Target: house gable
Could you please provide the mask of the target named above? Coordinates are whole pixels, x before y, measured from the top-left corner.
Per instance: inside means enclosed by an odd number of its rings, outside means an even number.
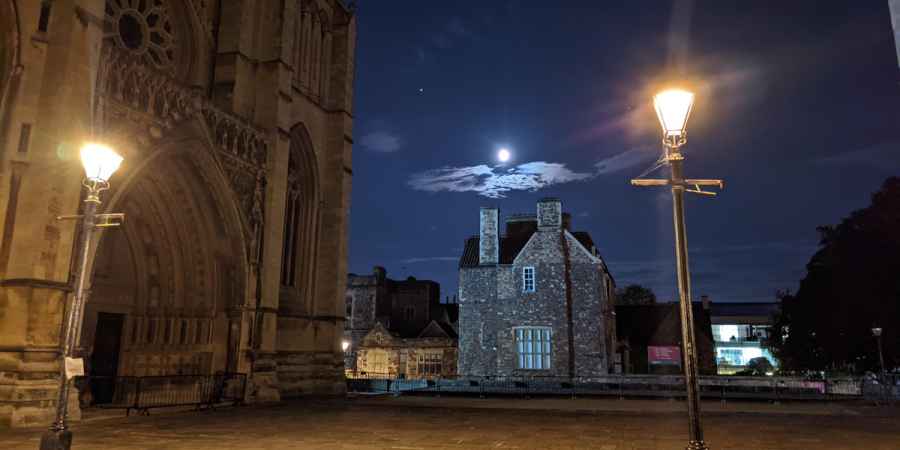
[[[418,336],[418,338],[451,338],[438,323],[433,319],[421,332]]]
[[[399,340],[388,331],[381,322],[376,322],[375,326],[370,330],[362,340],[362,347],[391,347],[399,344]]]

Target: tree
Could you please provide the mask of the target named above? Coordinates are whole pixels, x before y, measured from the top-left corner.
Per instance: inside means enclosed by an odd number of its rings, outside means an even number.
[[[748,362],[747,369],[750,375],[757,376],[763,376],[773,372],[774,371],[774,367],[769,360],[765,357],[757,357],[752,359]]]
[[[780,292],[781,312],[776,316],[769,345],[784,369],[797,371],[820,370],[835,370],[857,372],[878,369],[878,356],[871,328],[876,325],[883,329],[884,358],[888,369],[900,366],[900,269],[900,176],[886,179],[880,190],[873,195],[871,206],[853,212],[836,226],[822,226],[817,229],[821,237],[820,247],[807,264],[807,271],[796,294]]]
[[[616,304],[621,305],[647,305],[656,303],[656,297],[652,290],[637,284],[631,284],[623,289],[619,289],[617,292]]]

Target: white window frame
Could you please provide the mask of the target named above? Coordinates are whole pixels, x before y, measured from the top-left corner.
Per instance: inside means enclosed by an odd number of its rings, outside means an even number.
[[[523,267],[522,278],[522,288],[523,292],[530,293],[536,291],[536,272],[535,267],[531,266]],[[529,280],[531,284],[529,285]]]
[[[516,354],[516,368],[519,370],[550,370],[552,367],[552,328],[545,326],[523,326],[513,328],[513,337]]]

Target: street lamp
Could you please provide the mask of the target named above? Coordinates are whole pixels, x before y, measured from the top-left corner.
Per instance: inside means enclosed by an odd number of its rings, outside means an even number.
[[[82,232],[74,299],[66,313],[64,333],[60,342],[60,380],[55,419],[49,430],[42,435],[40,450],[67,450],[71,447],[72,433],[68,430],[66,420],[70,385],[69,380],[75,376],[83,375],[83,360],[72,356],[81,331],[84,309],[88,293],[86,286],[90,264],[92,242],[97,228],[118,226],[124,218],[124,214],[96,214],[100,203],[100,193],[109,187],[109,179],[124,159],[108,147],[97,143],[87,143],[80,149],[80,156],[85,172],[83,184],[87,189],[83,215],[59,216],[60,220],[80,219],[82,223]]]
[[[664,154],[661,163],[670,165],[670,179],[635,179],[630,182],[635,186],[670,186],[673,198],[673,213],[678,284],[680,296],[680,313],[684,354],[684,371],[689,417],[689,437],[688,450],[709,450],[704,441],[700,417],[699,388],[696,348],[695,344],[684,212],[684,193],[688,192],[712,196],[716,193],[702,190],[701,186],[716,186],[721,189],[723,185],[722,180],[698,179],[685,179],[683,175],[683,156],[680,149],[686,142],[686,125],[691,112],[694,100],[694,93],[681,89],[669,89],[654,96],[654,106],[663,131]]]
[[[882,328],[878,327],[871,328],[872,334],[875,338],[877,343],[878,354],[880,366],[881,377],[881,381],[883,393],[886,397],[888,394],[887,381],[885,371],[885,366],[883,358],[882,343]]]

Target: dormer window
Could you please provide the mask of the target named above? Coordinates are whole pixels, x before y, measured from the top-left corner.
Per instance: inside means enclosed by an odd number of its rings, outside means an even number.
[[[536,283],[535,280],[535,267],[524,267],[523,270],[523,292],[535,292]]]

